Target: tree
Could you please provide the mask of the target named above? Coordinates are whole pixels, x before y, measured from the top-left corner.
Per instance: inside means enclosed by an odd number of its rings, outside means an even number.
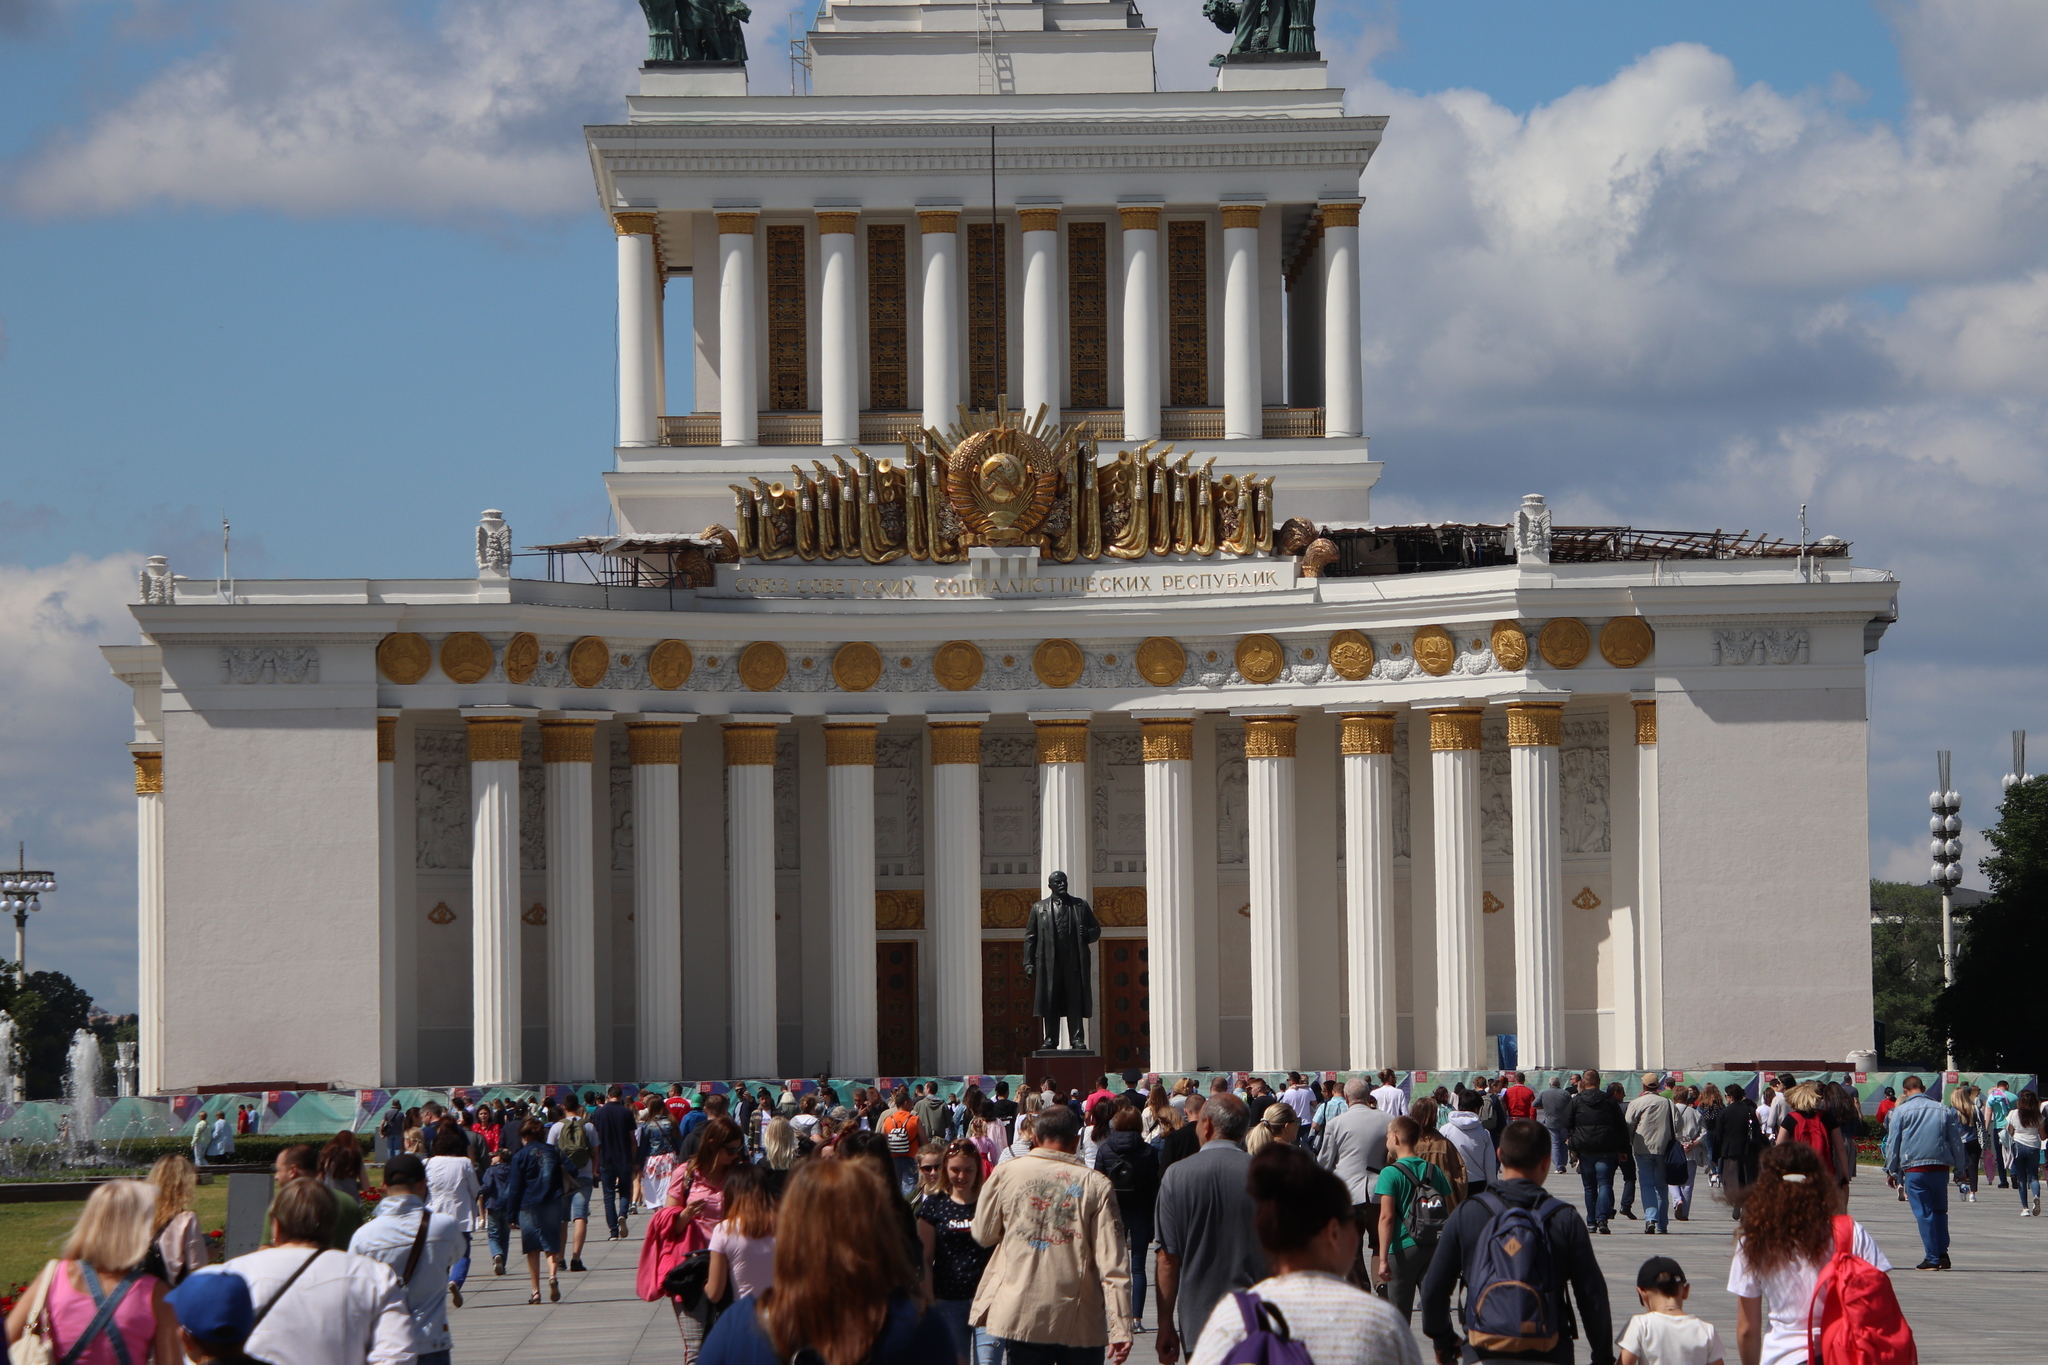
[[[2048,948],[2048,775],[2010,787],[2001,805],[1999,822],[1985,833],[1995,852],[1982,862],[1992,896],[1972,912],[1971,932],[1957,947],[1953,983],[1936,1000],[1931,1021],[1951,1038],[1958,1063],[1966,1069],[2037,1073],[2044,1058],[2036,1008],[2040,992],[2032,977]]]
[[[46,971],[30,972],[25,983],[16,984],[13,964],[0,960],[0,1006],[14,1021],[25,1099],[54,1099],[62,1096],[68,1053],[76,1031],[86,1027],[93,999],[64,973]]]
[[[1940,891],[1931,885],[1871,881],[1873,1006],[1875,1019],[1883,1025],[1882,1062],[1926,1066],[1940,1062],[1946,1051],[1941,1032],[1931,1024],[1933,1007],[1942,990]]]

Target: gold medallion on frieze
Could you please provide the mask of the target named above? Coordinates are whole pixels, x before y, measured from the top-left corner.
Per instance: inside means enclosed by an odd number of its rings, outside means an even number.
[[[1168,637],[1151,637],[1139,644],[1136,656],[1136,668],[1143,679],[1156,686],[1168,686],[1180,681],[1186,669],[1186,653],[1178,642]]]
[[[611,665],[610,651],[606,641],[599,637],[587,636],[576,640],[568,652],[568,669],[572,683],[578,688],[591,688],[597,686],[605,677]]]
[[[432,651],[426,640],[415,632],[395,632],[384,637],[376,651],[378,669],[394,683],[409,685],[422,681],[432,664]]]
[[[489,674],[494,661],[493,651],[482,635],[474,632],[458,632],[445,637],[440,653],[442,671],[453,681],[464,685],[479,682]]]
[[[933,673],[940,685],[948,690],[961,691],[972,689],[980,681],[984,667],[984,660],[980,650],[974,644],[964,641],[951,641],[940,646],[933,657]]]
[[[1085,660],[1081,650],[1071,640],[1053,639],[1042,642],[1035,651],[1033,657],[1033,671],[1041,683],[1053,688],[1066,688],[1078,681],[1085,667]]]
[[[778,644],[766,641],[757,641],[747,647],[741,656],[738,667],[740,680],[750,691],[772,691],[781,684],[788,672],[787,655]]]
[[[1529,650],[1527,636],[1516,621],[1503,620],[1493,623],[1490,639],[1492,652],[1499,667],[1507,671],[1519,671],[1526,667]]]
[[[1648,658],[1654,643],[1652,629],[1639,617],[1630,616],[1613,618],[1601,630],[1598,647],[1604,659],[1615,668],[1634,668]]]
[[[1240,639],[1235,652],[1235,665],[1238,673],[1248,681],[1257,684],[1268,684],[1278,679],[1285,666],[1285,653],[1279,642],[1269,635],[1257,634]]]
[[[1414,659],[1425,672],[1433,676],[1445,676],[1451,672],[1455,662],[1456,647],[1448,632],[1442,626],[1430,625],[1416,629],[1411,646]]]
[[[654,686],[663,690],[676,690],[685,684],[693,672],[694,657],[687,644],[679,640],[670,639],[659,642],[650,652],[648,659],[648,675]]]
[[[1037,898],[1035,890],[1006,888],[1002,889],[983,889],[982,894],[982,928],[1021,928],[1027,925],[1031,909]]]
[[[880,679],[883,667],[881,656],[875,646],[866,642],[850,642],[840,647],[833,658],[832,673],[835,681],[842,690],[857,692],[865,691],[873,687]]]
[[[1575,668],[1587,658],[1591,645],[1590,633],[1582,622],[1574,618],[1556,618],[1547,623],[1538,636],[1538,651],[1545,662],[1553,667],[1564,669]]]
[[[1361,632],[1354,630],[1344,630],[1332,636],[1327,651],[1328,662],[1341,678],[1352,681],[1363,680],[1369,676],[1375,663],[1375,654],[1370,639]]]
[[[540,652],[537,638],[531,633],[522,632],[514,635],[507,645],[504,658],[504,667],[507,680],[514,684],[524,684],[530,680],[538,666]]]

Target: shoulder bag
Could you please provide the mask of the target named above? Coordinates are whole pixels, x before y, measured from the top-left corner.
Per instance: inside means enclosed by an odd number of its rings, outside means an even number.
[[[315,1250],[307,1258],[287,1279],[277,1292],[255,1315],[252,1321],[249,1334],[252,1338],[257,1329],[300,1277],[328,1249],[323,1247]]]
[[[12,1345],[9,1359],[16,1365],[55,1365],[56,1357],[50,1338],[50,1327],[46,1311],[48,1294],[53,1277],[61,1271],[61,1261],[48,1261],[38,1281],[21,1338]]]

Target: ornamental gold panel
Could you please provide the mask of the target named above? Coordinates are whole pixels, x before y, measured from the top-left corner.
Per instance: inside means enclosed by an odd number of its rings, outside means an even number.
[[[1481,749],[1481,723],[1483,708],[1473,707],[1434,709],[1428,712],[1430,728],[1430,747],[1433,752],[1475,751]]]
[[[1125,231],[1158,229],[1162,210],[1155,207],[1119,207],[1120,227]]]
[[[1396,716],[1392,711],[1349,713],[1343,715],[1340,742],[1341,752],[1346,755],[1391,755],[1394,751]]]
[[[1499,667],[1507,671],[1520,671],[1526,667],[1529,654],[1528,638],[1518,622],[1503,619],[1494,623],[1491,629],[1490,640],[1492,652]]]
[[[1136,653],[1136,667],[1141,677],[1155,686],[1169,686],[1180,682],[1186,670],[1186,652],[1177,641],[1166,637],[1152,637],[1141,642]]]
[[[738,235],[749,236],[753,235],[758,215],[750,212],[723,212],[715,214],[719,235]]]
[[[596,722],[592,720],[564,719],[542,719],[540,723],[543,763],[592,763]]]
[[[1510,747],[1558,747],[1561,743],[1563,705],[1559,703],[1535,702],[1510,702],[1507,707],[1507,741]]]
[[[885,931],[921,930],[925,928],[924,895],[922,890],[910,889],[906,890],[880,890],[876,891],[875,929]]]
[[[1142,757],[1145,762],[1158,762],[1192,760],[1193,720],[1185,718],[1142,718],[1140,722],[1142,739]]]
[[[392,682],[404,685],[415,684],[422,680],[430,669],[433,657],[431,647],[421,635],[409,632],[394,632],[384,637],[376,649],[376,659],[379,670]]]
[[[1354,203],[1329,203],[1318,206],[1322,225],[1326,228],[1339,227],[1355,227],[1359,225],[1361,205]]]
[[[439,926],[444,926],[456,921],[458,915],[443,901],[438,903],[427,913],[426,918],[429,922]]]
[[[393,762],[396,758],[396,732],[398,716],[378,716],[377,721],[377,754],[379,762]]]
[[[1638,746],[1655,746],[1657,742],[1657,704],[1655,700],[1634,700],[1632,704],[1635,716],[1635,741]]]
[[[611,666],[610,650],[606,641],[600,637],[586,636],[575,641],[568,652],[568,669],[572,683],[579,688],[593,688],[603,681]]]
[[[1545,625],[1538,637],[1538,651],[1543,660],[1552,667],[1563,669],[1575,668],[1587,658],[1591,647],[1591,638],[1587,627],[1576,618],[1556,618]]]
[[[1576,907],[1585,910],[1592,910],[1600,908],[1602,901],[1589,887],[1583,887],[1580,893],[1573,898],[1571,903]]]
[[[930,724],[931,760],[934,765],[980,764],[981,758],[981,722],[934,722]]]
[[[723,725],[723,734],[726,765],[730,767],[743,766],[774,766],[776,754],[777,725],[773,723],[738,722]]]
[[[983,928],[1024,928],[1028,922],[1030,911],[1038,898],[1036,890],[1020,888],[983,889],[981,922]]]
[[[440,661],[443,673],[458,684],[472,684],[483,680],[490,672],[494,662],[493,649],[481,634],[473,632],[457,632],[445,638],[440,649]]]
[[[872,688],[880,679],[883,669],[883,661],[876,647],[868,642],[851,642],[841,646],[834,656],[832,670],[834,681],[843,691],[861,692]]]
[[[1126,886],[1122,887],[1094,887],[1093,908],[1100,924],[1105,927],[1144,927],[1146,923],[1147,903],[1145,886]]]
[[[950,210],[939,211],[925,210],[917,213],[921,231],[924,235],[956,233],[960,215],[958,211]]]
[[[934,676],[941,686],[951,691],[964,691],[974,688],[982,677],[985,665],[983,656],[978,646],[966,641],[952,641],[941,645],[935,653],[933,660]]]
[[[1612,666],[1625,669],[1637,667],[1648,658],[1653,649],[1654,639],[1652,630],[1639,616],[1611,618],[1602,628],[1599,638],[1599,649],[1603,658]]]
[[[1037,762],[1041,764],[1070,763],[1086,763],[1087,757],[1088,723],[1084,720],[1041,720],[1035,722]]]
[[[670,639],[659,642],[650,652],[648,659],[648,675],[654,686],[663,690],[676,690],[687,682],[694,670],[694,656],[687,644],[679,640]]]
[[[629,762],[634,765],[679,765],[682,722],[628,722],[626,726]]]
[[[656,214],[649,212],[619,212],[612,215],[616,236],[639,235],[654,235],[657,230]]]
[[[1484,914],[1497,914],[1505,908],[1505,903],[1491,891],[1483,892],[1481,908]]]
[[[1332,636],[1326,650],[1328,662],[1341,678],[1352,681],[1364,680],[1369,676],[1376,662],[1374,649],[1369,638],[1361,632],[1354,630],[1339,631]]]
[[[1294,758],[1296,754],[1298,721],[1295,716],[1249,717],[1245,723],[1245,754],[1247,758]]]
[[[473,717],[467,718],[468,759],[473,763],[507,761],[518,762],[522,756],[523,719],[516,717]]]
[[[1285,653],[1279,642],[1269,635],[1255,634],[1240,639],[1235,651],[1235,666],[1238,673],[1248,681],[1257,684],[1269,684],[1278,679],[1285,666]]]
[[[160,752],[152,753],[137,753],[132,755],[134,772],[134,787],[136,795],[161,794],[163,790],[162,764],[164,759]]]
[[[1085,667],[1085,658],[1079,647],[1068,639],[1053,639],[1042,642],[1034,652],[1032,664],[1034,673],[1040,682],[1049,687],[1061,689],[1069,687],[1079,680]]]
[[[817,215],[817,228],[820,235],[851,235],[855,233],[859,213],[852,211],[820,211]]]
[[[1456,660],[1456,644],[1443,626],[1429,625],[1418,628],[1414,633],[1411,646],[1413,657],[1418,665],[1430,676],[1445,676],[1451,672]]]
[[[877,724],[827,724],[824,728],[827,766],[863,766],[872,768],[876,761]]]
[[[1257,205],[1224,205],[1221,209],[1222,222],[1225,229],[1259,229],[1262,207]]]
[[[788,657],[779,644],[767,641],[755,641],[742,652],[738,667],[739,679],[748,689],[759,692],[772,691],[781,685],[788,673]]]
[[[1020,230],[1024,232],[1057,231],[1060,212],[1058,207],[1039,206],[1019,209]]]
[[[548,921],[545,906],[542,902],[536,902],[521,914],[521,922],[527,925],[537,927],[544,927]]]
[[[537,639],[532,633],[521,632],[514,635],[507,644],[504,657],[504,669],[507,680],[514,684],[524,684],[532,678],[539,664],[540,651]]]

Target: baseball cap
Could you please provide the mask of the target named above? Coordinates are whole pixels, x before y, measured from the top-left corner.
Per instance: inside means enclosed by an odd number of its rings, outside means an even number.
[[[181,1326],[195,1338],[210,1345],[240,1346],[253,1329],[255,1314],[246,1281],[234,1271],[220,1269],[195,1272],[165,1296],[165,1300],[174,1310]]]
[[[384,1167],[384,1182],[387,1186],[395,1184],[409,1185],[426,1180],[426,1164],[418,1155],[411,1153],[398,1153],[388,1158]]]
[[[1637,1285],[1639,1289],[1669,1293],[1688,1283],[1685,1273],[1674,1259],[1662,1255],[1649,1257],[1638,1270]]]

